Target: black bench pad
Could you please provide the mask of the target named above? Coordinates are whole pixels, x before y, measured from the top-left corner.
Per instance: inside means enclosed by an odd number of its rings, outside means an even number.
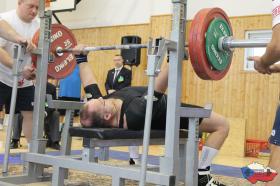
[[[95,138],[105,140],[124,139],[142,139],[143,137],[144,131],[132,130],[123,129],[117,128],[90,128],[74,127],[70,127],[69,130],[70,136],[77,137],[91,138]],[[150,137],[151,138],[165,138],[165,131],[163,130],[151,130]],[[187,138],[187,130],[182,130],[181,128],[180,133],[180,138]]]

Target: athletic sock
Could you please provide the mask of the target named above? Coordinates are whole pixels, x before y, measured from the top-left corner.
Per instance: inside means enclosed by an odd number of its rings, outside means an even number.
[[[129,154],[130,158],[135,159],[139,159],[140,155],[139,157],[139,146],[129,146]]]
[[[206,169],[207,167],[211,165],[212,161],[218,152],[218,150],[207,146],[203,146],[202,151],[201,158],[199,164],[199,169]]]

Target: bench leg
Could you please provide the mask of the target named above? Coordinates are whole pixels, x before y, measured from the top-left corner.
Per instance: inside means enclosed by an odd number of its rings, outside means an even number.
[[[57,166],[54,166],[53,169],[52,182],[52,186],[63,186],[64,184],[64,182],[65,172],[68,170]]]
[[[112,186],[124,186],[125,184],[125,179],[123,178],[118,177],[120,176],[112,176]]]
[[[186,143],[184,144],[180,144],[179,147],[179,180],[183,182],[185,181],[186,177],[186,150],[187,146]]]
[[[82,160],[88,162],[96,162],[97,164],[98,160],[95,156],[95,148],[83,148],[82,156]]]
[[[186,158],[187,158],[186,163],[186,179],[185,183],[187,186],[191,186],[199,184],[198,183],[198,146],[199,128],[198,130],[199,124],[199,119],[197,118],[189,118],[189,128],[187,145]]]
[[[108,161],[109,159],[109,147],[100,147],[99,154],[98,158],[100,159],[98,160],[104,161]]]

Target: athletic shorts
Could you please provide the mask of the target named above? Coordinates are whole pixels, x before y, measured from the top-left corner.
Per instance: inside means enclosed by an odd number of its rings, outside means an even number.
[[[18,88],[17,95],[16,105],[15,109],[15,113],[19,113],[21,111],[31,111],[33,110],[34,94],[35,90],[34,86],[31,86],[23,88]],[[5,106],[5,110],[6,114],[9,114],[12,91],[12,88],[1,82],[0,83],[0,106]]]
[[[269,139],[269,141],[270,143],[275,145],[280,146],[280,106],[278,106],[275,118],[274,125],[272,130],[271,135]]]

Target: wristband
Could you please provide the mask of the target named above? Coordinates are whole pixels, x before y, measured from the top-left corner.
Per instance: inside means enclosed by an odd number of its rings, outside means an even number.
[[[87,55],[81,54],[77,55],[75,55],[77,64],[84,63],[84,62],[88,62],[87,57]]]

